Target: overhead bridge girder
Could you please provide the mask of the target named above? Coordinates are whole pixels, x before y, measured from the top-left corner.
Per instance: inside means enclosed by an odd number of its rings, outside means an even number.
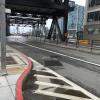
[[[6,8],[10,8],[11,10],[11,15],[13,16],[14,13],[16,17],[16,12],[23,14],[22,16],[25,15],[24,17],[27,15],[25,14],[30,14],[34,15],[32,16],[33,18],[35,14],[36,15],[41,15],[45,17],[49,17],[46,19],[51,18],[57,18],[57,19],[61,17],[64,17],[64,23],[63,21],[64,25],[63,30],[63,35],[61,35],[61,32],[57,21],[55,19],[54,24],[53,30],[54,29],[55,31],[55,26],[58,30],[59,34],[58,34],[60,38],[60,39],[64,41],[67,37],[67,28],[68,16],[68,12],[73,11],[75,6],[75,2],[67,0],[65,0],[63,1],[65,2],[61,2],[64,0],[21,0],[17,0],[17,3],[16,0],[6,0]],[[26,20],[20,19],[21,21],[16,20],[15,24],[16,23],[22,24],[27,21],[24,21]],[[47,38],[51,38],[52,28],[52,26],[49,34],[50,36],[51,37],[47,36],[49,37]],[[29,23],[27,24],[31,24],[31,22],[28,20]],[[32,22],[33,25],[33,20]],[[13,21],[12,22],[13,24]]]
[[[19,5],[31,7],[37,7],[41,8],[39,7],[44,8],[58,8],[57,5],[58,7],[61,3],[61,0],[17,0],[17,3],[16,0],[6,0],[6,5],[10,5],[14,4],[15,5]],[[56,5],[56,6],[55,7],[55,5]]]
[[[13,13],[15,10],[15,12],[19,12],[23,13],[21,12],[32,13],[45,15],[58,16],[63,16],[65,8],[62,4],[63,4],[61,0],[17,0],[17,3],[16,0],[6,0],[6,7],[12,9]]]

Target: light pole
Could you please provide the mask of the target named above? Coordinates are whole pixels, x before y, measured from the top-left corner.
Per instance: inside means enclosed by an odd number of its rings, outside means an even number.
[[[0,67],[1,73],[2,75],[6,74],[6,24],[5,11],[5,0],[0,0],[0,34],[1,38],[0,40],[1,44],[0,49],[1,56],[0,54],[1,58],[1,62],[0,60],[1,64],[1,69]]]
[[[79,18],[79,6],[78,4],[77,9],[76,20],[76,34],[78,30],[78,26]]]
[[[79,45],[79,40],[78,33],[78,29],[79,17],[79,5],[77,5],[77,9],[76,20],[76,38],[77,36],[76,43],[76,47],[80,46]]]

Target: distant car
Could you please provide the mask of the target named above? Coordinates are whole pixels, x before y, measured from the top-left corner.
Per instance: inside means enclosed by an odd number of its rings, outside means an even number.
[[[68,39],[68,43],[73,43],[71,44],[76,43],[76,39]]]

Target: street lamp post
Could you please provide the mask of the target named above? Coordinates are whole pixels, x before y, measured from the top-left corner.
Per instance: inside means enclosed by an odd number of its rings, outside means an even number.
[[[0,38],[1,45],[0,50],[1,56],[0,54],[1,58],[1,62],[0,60],[1,64],[1,69],[0,67],[1,73],[2,75],[6,74],[6,24],[5,11],[5,0],[0,0],[0,34],[1,40]]]
[[[76,21],[76,37],[77,35],[76,42],[76,47],[80,46],[79,45],[79,41],[78,34],[78,29],[79,17],[79,6],[78,4],[77,8]]]
[[[79,16],[79,6],[78,4],[77,9],[76,20],[76,34],[78,30]]]

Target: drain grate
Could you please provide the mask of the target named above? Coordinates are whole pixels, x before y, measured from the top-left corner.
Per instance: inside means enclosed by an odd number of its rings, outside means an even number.
[[[13,64],[17,64],[17,62],[12,58],[14,57],[6,57],[6,64],[9,65]]]
[[[62,64],[58,59],[54,58],[46,58],[44,59],[43,59],[45,67],[46,66],[62,66]]]

